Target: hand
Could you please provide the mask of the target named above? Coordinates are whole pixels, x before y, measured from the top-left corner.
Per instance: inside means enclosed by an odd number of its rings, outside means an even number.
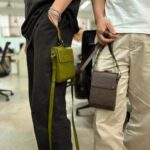
[[[58,28],[58,20],[56,16],[52,13],[48,13],[48,17],[49,19],[56,28]]]
[[[109,22],[106,18],[102,18],[98,24],[97,25],[97,35],[100,43],[104,45],[108,45],[107,44],[112,42],[117,39],[118,35],[115,31],[110,21]],[[103,35],[103,33],[107,28],[109,31],[109,38],[105,38]]]

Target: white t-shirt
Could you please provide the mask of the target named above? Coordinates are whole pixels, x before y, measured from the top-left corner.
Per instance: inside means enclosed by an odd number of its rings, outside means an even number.
[[[150,0],[106,0],[106,7],[105,5],[106,16],[111,22],[115,29],[118,33],[145,33],[150,34]]]

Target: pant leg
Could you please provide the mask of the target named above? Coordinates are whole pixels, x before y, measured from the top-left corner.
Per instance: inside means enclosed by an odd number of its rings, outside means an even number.
[[[48,131],[48,116],[49,102],[50,90],[52,70],[51,71],[50,49],[53,46],[57,44],[57,37],[56,30],[52,23],[49,20],[47,16],[47,12],[40,17],[41,18],[38,25],[33,37],[33,48],[34,50],[33,69],[29,66],[33,64],[28,63],[29,69],[30,74],[33,74],[33,80],[28,80],[34,83],[30,84],[31,86],[32,84],[32,97],[30,101],[33,121],[38,147],[39,150],[49,150]],[[65,100],[66,88],[66,84],[65,82],[60,84],[56,84],[54,105],[53,126],[53,131],[52,129],[53,135],[52,140],[53,150],[72,150],[71,135],[70,123],[66,115],[66,104]],[[62,35],[65,42],[70,46],[71,42],[73,34],[67,20],[66,21],[65,16],[62,18],[61,27]],[[28,55],[28,60],[30,59]]]
[[[27,60],[27,64],[28,76],[28,85],[29,97],[30,107],[31,107],[32,93],[33,79],[33,75],[34,69],[33,71],[34,67],[34,51],[32,43],[27,47],[26,55],[27,57],[26,56]]]
[[[127,108],[126,110],[127,102],[127,93],[129,73],[129,47],[128,49],[129,41],[129,35],[127,34],[123,34],[119,36],[119,37],[114,43],[113,50],[121,71],[121,77],[119,81],[117,91],[116,106],[115,111],[111,111],[102,109],[96,109],[95,113],[94,128],[95,137],[94,150],[125,150],[125,148],[123,142],[124,138],[123,131],[123,125],[125,120],[126,114]],[[115,72],[116,70],[115,64],[109,52],[108,47],[105,47],[105,48],[102,52],[98,57],[98,59],[96,63],[95,69],[100,71],[107,70],[111,70]]]
[[[131,64],[130,71],[129,92],[129,98],[131,102],[132,106],[132,111],[131,115],[125,134],[125,144],[127,148],[127,150],[149,150],[150,148],[150,128],[149,130],[150,124],[150,35],[142,34],[133,34],[131,39],[130,50],[130,61],[131,59],[130,66]]]

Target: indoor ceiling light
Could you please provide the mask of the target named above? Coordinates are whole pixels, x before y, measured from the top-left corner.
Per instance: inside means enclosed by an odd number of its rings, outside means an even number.
[[[89,1],[85,1],[80,7],[81,10],[85,9],[90,3],[91,5],[91,1],[87,0]]]

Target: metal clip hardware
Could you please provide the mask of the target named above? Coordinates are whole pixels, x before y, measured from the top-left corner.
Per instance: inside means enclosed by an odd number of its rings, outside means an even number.
[[[53,51],[51,54],[51,58],[57,57],[56,56],[56,55]]]

